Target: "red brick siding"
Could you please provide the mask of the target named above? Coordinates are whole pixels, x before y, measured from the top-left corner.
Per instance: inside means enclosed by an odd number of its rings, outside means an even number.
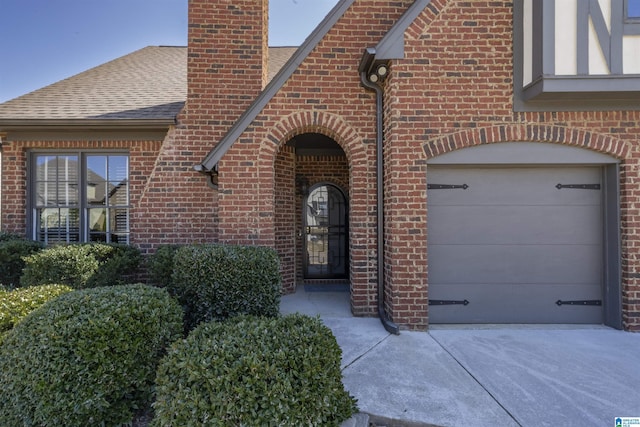
[[[283,259],[284,290],[291,290],[300,269],[294,222],[300,224],[300,196],[295,194],[295,177],[306,159],[294,159],[290,150],[282,146],[295,135],[314,131],[329,136],[344,149],[346,160],[326,172],[343,181],[350,198],[351,301],[354,314],[375,315],[377,301],[375,119],[375,95],[361,87],[357,68],[364,48],[375,45],[413,1],[357,0],[274,97],[219,163],[219,192],[207,187],[208,178],[193,171],[263,88],[266,1],[240,0],[190,1],[189,98],[178,124],[163,142],[116,141],[107,143],[132,150],[132,196],[134,219],[132,239],[151,251],[156,244],[214,240],[276,247]],[[621,159],[622,254],[623,281],[623,318],[625,329],[640,330],[640,158],[640,111],[513,113],[512,1],[433,0],[406,32],[405,59],[391,61],[391,73],[385,86],[385,285],[387,309],[393,320],[404,328],[423,329],[428,326],[427,167],[428,157],[477,144],[525,141],[565,144],[589,148]],[[3,148],[3,227],[11,231],[24,231],[26,182],[24,149],[31,146],[56,147],[96,147],[107,142],[45,142],[19,143],[9,141]],[[313,179],[328,179],[322,173]]]
[[[220,177],[219,211],[220,215],[220,240],[274,246],[275,235],[274,200],[274,162],[280,147],[295,135],[307,132],[319,132],[332,138],[344,149],[350,168],[349,194],[350,198],[352,307],[355,314],[374,314],[376,309],[376,245],[375,142],[375,96],[361,87],[357,68],[364,48],[375,45],[413,1],[382,2],[373,0],[357,1],[319,44],[219,163]]]
[[[266,77],[266,58],[268,0],[194,0],[189,2],[188,91],[186,106],[179,118],[179,125],[167,138],[154,166],[150,171],[150,178],[141,201],[140,215],[136,217],[137,234],[151,249],[161,243],[214,242],[218,240],[218,193],[207,185],[209,178],[194,171],[193,166],[198,165],[261,91]],[[252,163],[249,159],[242,167],[250,168]]]
[[[208,151],[197,141],[188,140],[184,135],[190,132],[182,126],[180,129],[170,131],[162,145],[156,159],[144,173],[147,179],[140,195],[140,199],[132,223],[132,231],[135,236],[135,241],[146,252],[152,252],[160,244],[173,244],[215,242],[217,238],[217,192],[208,185],[209,177],[194,171],[193,166],[199,163]]]
[[[275,225],[275,247],[280,257],[283,288],[283,293],[290,293],[295,291],[296,277],[296,253],[300,253],[295,245],[297,230],[295,226],[298,216],[298,210],[295,178],[295,153],[293,147],[283,147],[274,163],[275,185],[274,221]]]
[[[162,141],[111,140],[105,137],[104,139],[78,140],[66,140],[10,141],[3,143],[2,183],[3,187],[2,196],[2,222],[3,230],[24,235],[26,230],[27,222],[27,174],[28,150],[121,150],[129,152],[130,170],[130,200],[132,217],[137,216],[141,193],[147,184],[147,171],[152,168]],[[133,230],[131,237],[133,244],[143,243]]]
[[[517,141],[549,142],[585,147],[623,159],[621,164],[623,271],[623,319],[626,330],[640,330],[640,279],[640,240],[637,236],[640,223],[640,192],[638,188],[638,154],[640,111],[514,113],[512,94],[513,71],[512,32],[512,1],[454,1],[434,0],[408,30],[405,47],[406,60],[393,61],[391,76],[387,83],[386,150],[387,172],[385,176],[387,191],[387,287],[393,319],[406,327],[422,328],[426,325],[424,317],[418,314],[427,308],[426,287],[428,280],[425,213],[429,210],[425,192],[428,176],[425,160],[435,155],[477,144]]]

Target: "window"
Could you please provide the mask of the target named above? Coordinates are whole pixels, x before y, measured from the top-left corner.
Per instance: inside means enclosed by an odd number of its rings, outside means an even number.
[[[49,244],[94,241],[120,243],[129,243],[129,160],[127,154],[117,153],[55,153],[34,153],[33,158],[32,190],[33,233],[34,239]]]
[[[625,35],[640,35],[640,0],[625,0],[624,5],[624,26],[623,31]]]
[[[640,20],[640,0],[626,0],[626,2],[625,15],[628,20]]]

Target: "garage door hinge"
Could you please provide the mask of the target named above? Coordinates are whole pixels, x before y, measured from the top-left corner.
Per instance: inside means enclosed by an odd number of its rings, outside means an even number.
[[[461,189],[465,190],[469,188],[470,187],[466,184],[458,185],[436,184],[428,184],[426,189]]]
[[[576,189],[583,189],[600,190],[600,184],[564,184],[558,183],[556,186],[557,189],[567,188]]]
[[[465,299],[466,300],[429,300],[429,305],[463,305],[465,306],[469,304],[469,301]]]
[[[601,306],[603,301],[599,300],[584,300],[570,301],[566,301],[558,300],[557,302],[556,300],[556,305],[560,306],[565,305],[574,305],[593,306]]]

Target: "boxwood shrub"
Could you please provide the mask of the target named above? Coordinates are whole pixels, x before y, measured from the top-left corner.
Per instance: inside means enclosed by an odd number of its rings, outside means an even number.
[[[73,290],[72,288],[62,285],[44,285],[34,287],[17,289],[9,292],[0,292],[0,335],[11,329],[23,318],[33,311],[41,306],[48,301]]]
[[[65,294],[47,303],[30,314],[5,335],[0,351],[0,420],[7,426],[116,426],[132,421],[134,411],[150,401],[158,362],[166,352],[166,347],[182,335],[182,310],[166,290],[143,285],[125,285],[81,290]]]
[[[135,247],[119,244],[89,243],[85,244],[77,244],[61,245],[48,248],[25,258],[26,265],[21,280],[21,286],[31,286],[55,283],[60,284],[66,284],[77,289],[124,284],[129,281],[127,275],[132,274],[138,266],[141,258],[140,251]]]
[[[0,233],[0,284],[6,289],[13,289],[20,286],[20,280],[25,264],[23,257],[31,255],[43,249],[43,245],[41,243],[25,239],[19,236],[7,233]]]
[[[170,285],[170,283],[174,268],[174,260],[175,252],[182,246],[178,245],[161,245],[155,252],[147,258],[147,267],[151,278],[154,284],[162,287],[166,287]]]
[[[274,316],[278,315],[281,289],[281,280],[277,253],[273,249],[253,246],[210,245],[192,245],[181,247],[175,252],[173,274],[168,288],[179,299],[185,310],[185,327],[190,330],[202,321],[221,320],[239,314],[245,314],[263,316]]]
[[[278,318],[261,318],[241,316],[222,322],[201,323],[186,339],[174,344],[160,364],[157,376],[154,427],[183,426],[337,426],[352,415],[356,408],[354,399],[344,390],[340,368],[341,350],[330,330],[318,319],[297,314]]]

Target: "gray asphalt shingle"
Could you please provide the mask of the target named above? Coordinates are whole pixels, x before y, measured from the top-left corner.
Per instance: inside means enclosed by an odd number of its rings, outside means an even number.
[[[10,120],[79,120],[160,119],[173,119],[183,107],[187,93],[187,47],[149,46],[66,79],[0,104],[0,120],[6,122]],[[273,77],[295,51],[294,47],[269,48],[269,80]]]

